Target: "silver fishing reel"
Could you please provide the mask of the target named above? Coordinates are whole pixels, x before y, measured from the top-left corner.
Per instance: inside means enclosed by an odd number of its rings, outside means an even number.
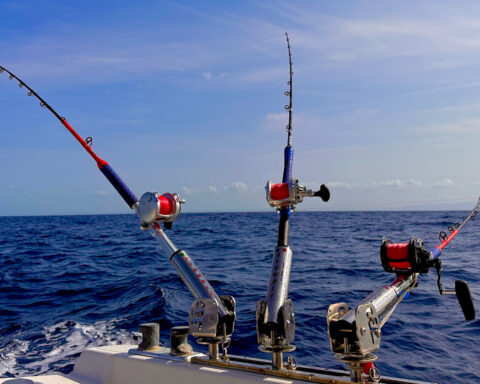
[[[179,195],[175,193],[166,193],[162,195],[156,192],[146,192],[141,197],[136,208],[136,213],[142,223],[142,227],[146,227],[155,222],[163,222],[166,229],[170,229],[174,220],[179,216],[181,209],[181,205],[185,203],[185,200],[180,199]]]
[[[298,179],[292,179],[290,182],[274,184],[270,181],[267,182],[266,189],[266,199],[270,206],[279,208],[283,207],[294,206],[294,205],[302,202],[304,197],[312,197],[316,196],[321,198],[325,202],[329,201],[330,195],[329,190],[323,183],[318,191],[314,191],[305,187],[304,185],[300,185]]]

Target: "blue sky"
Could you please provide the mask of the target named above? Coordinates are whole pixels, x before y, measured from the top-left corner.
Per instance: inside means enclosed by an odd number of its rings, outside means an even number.
[[[328,204],[311,198],[298,208],[304,210],[466,209],[472,207],[480,193],[479,163],[480,113],[480,3],[473,1],[429,1],[403,2],[367,1],[345,2],[319,1],[233,1],[81,1],[0,1],[0,64],[10,69],[42,95],[84,137],[93,136],[94,150],[110,163],[139,197],[146,190],[180,193],[187,201],[185,212],[269,210],[263,192],[267,180],[281,181],[287,116],[284,110],[288,63],[284,32],[289,31],[294,59],[294,175],[311,188],[326,182],[333,196]],[[0,79],[0,215],[110,213],[129,211],[86,153],[50,113],[43,109],[4,75]]]

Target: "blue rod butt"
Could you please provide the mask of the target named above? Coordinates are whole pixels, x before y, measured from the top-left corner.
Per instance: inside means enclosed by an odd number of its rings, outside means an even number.
[[[284,183],[288,183],[292,178],[292,173],[293,155],[294,151],[292,146],[286,146],[284,152],[284,170],[282,182]]]
[[[433,257],[433,259],[434,259],[438,258],[441,254],[441,250],[437,247],[433,247],[430,251]]]
[[[116,173],[109,164],[105,164],[100,170],[110,182],[117,191],[128,205],[131,208],[138,200],[136,196],[133,193],[126,185],[123,181]]]

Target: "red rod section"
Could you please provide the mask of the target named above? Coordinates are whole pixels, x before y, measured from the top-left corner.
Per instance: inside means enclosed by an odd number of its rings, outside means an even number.
[[[62,123],[77,140],[91,156],[96,162],[99,169],[101,169],[103,166],[108,164],[106,161],[98,157],[95,153],[83,138],[79,136],[79,135],[68,123],[64,117],[61,121]]]
[[[457,235],[459,231],[456,229],[453,231],[452,231],[450,235],[438,246],[436,247],[439,248],[441,250]]]

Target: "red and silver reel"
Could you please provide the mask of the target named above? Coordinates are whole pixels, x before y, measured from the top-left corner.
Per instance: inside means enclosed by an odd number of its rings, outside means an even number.
[[[180,199],[178,194],[166,193],[162,195],[156,192],[145,192],[139,200],[136,212],[137,216],[141,219],[142,224],[149,224],[156,222],[172,223],[178,216],[181,210],[181,206],[185,201]]]
[[[326,186],[322,184],[319,190],[315,191],[308,189],[304,186],[299,184],[298,180],[294,179],[287,183],[272,184],[269,180],[266,186],[266,199],[270,206],[275,207],[285,207],[294,205],[302,202],[304,197],[311,196],[311,197],[316,196],[321,197],[324,202],[329,201],[330,193]]]

